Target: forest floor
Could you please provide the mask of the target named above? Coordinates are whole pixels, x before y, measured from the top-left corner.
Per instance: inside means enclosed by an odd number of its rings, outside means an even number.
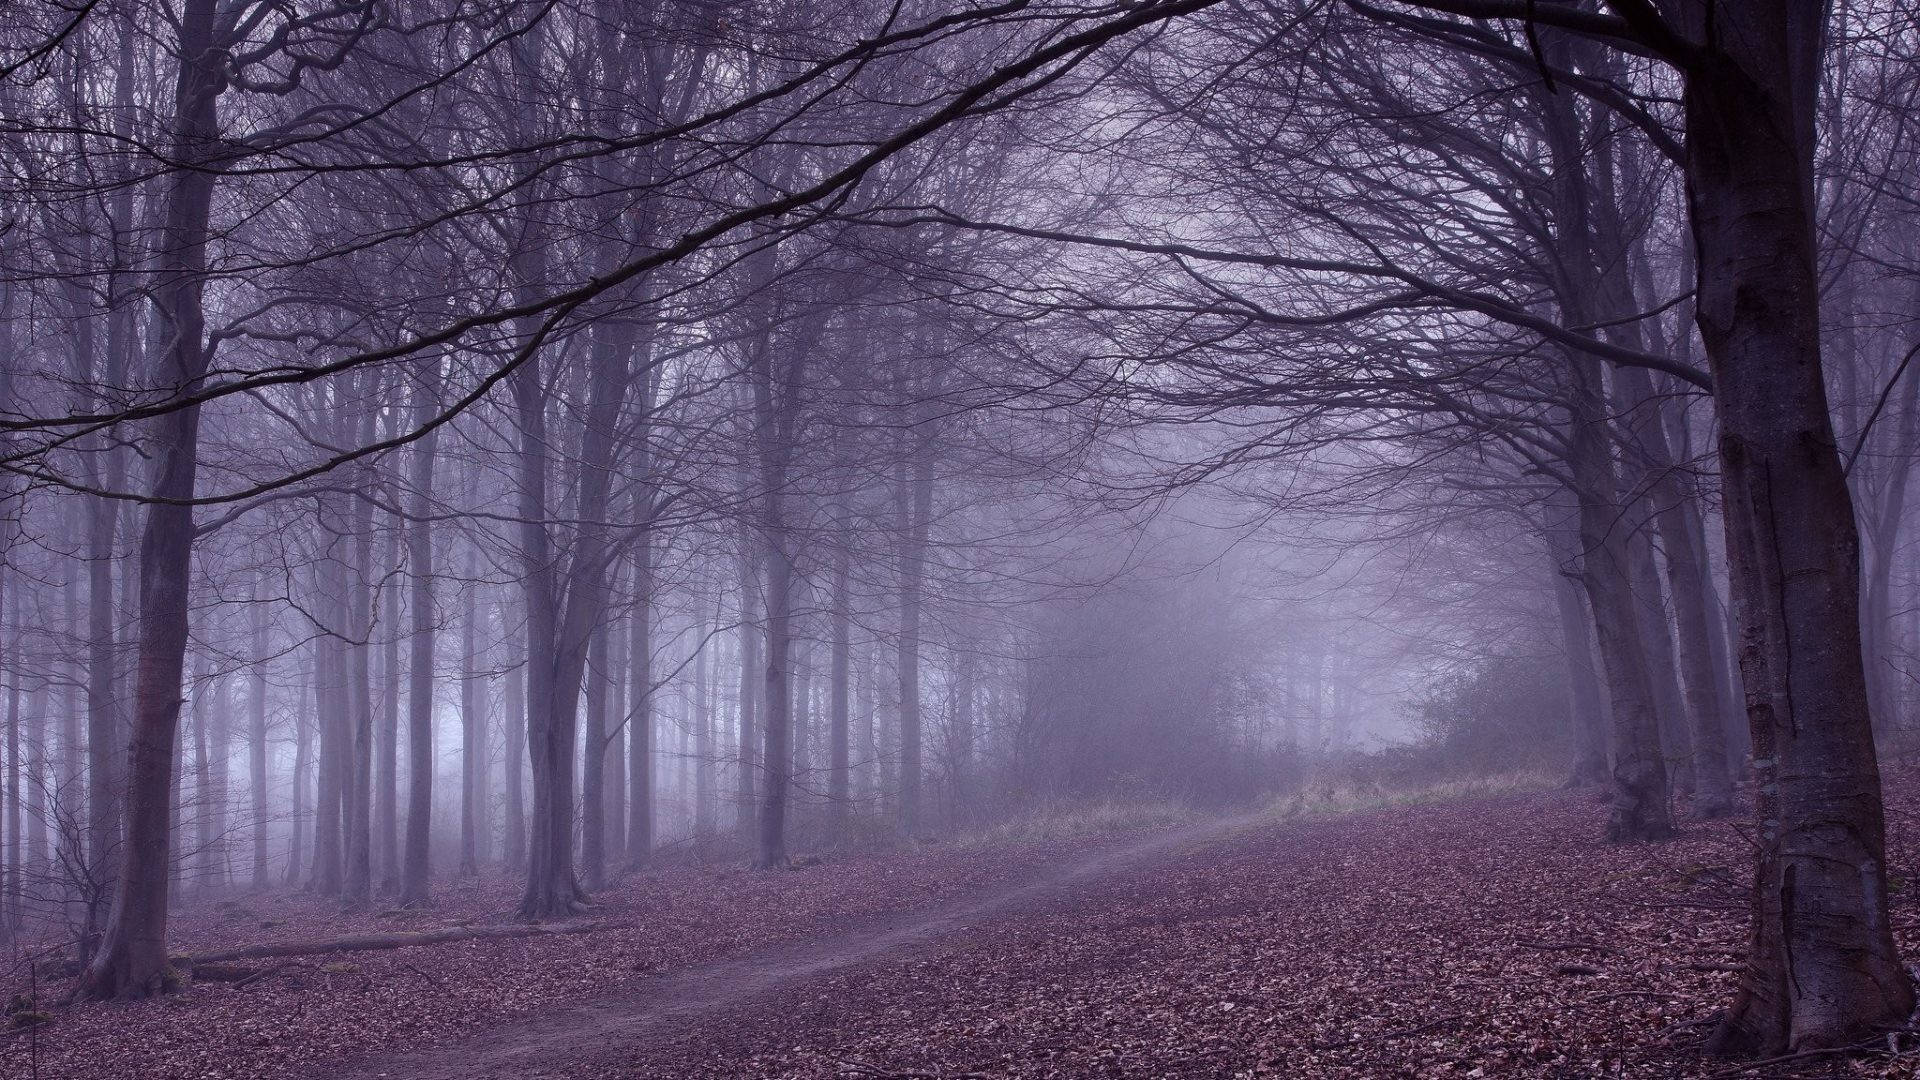
[[[1672,844],[1617,849],[1598,842],[1604,809],[1589,796],[1557,792],[1319,816],[1242,818],[1063,840],[925,848],[909,855],[838,857],[789,873],[686,866],[631,876],[599,897],[594,932],[460,942],[248,964],[268,974],[246,983],[200,983],[160,1001],[58,1008],[49,1024],[0,1040],[0,1077],[92,1078],[687,1078],[1516,1077],[1916,1076],[1920,1055],[1801,1059],[1748,1070],[1702,1057],[1697,1048],[1714,1012],[1728,1001],[1742,937],[1749,846],[1739,822],[1693,824]],[[183,912],[178,951],[504,920],[514,898],[509,881],[450,887],[429,911],[348,916],[298,892],[247,896]],[[1895,922],[1908,956],[1920,951],[1920,771],[1889,776]]]

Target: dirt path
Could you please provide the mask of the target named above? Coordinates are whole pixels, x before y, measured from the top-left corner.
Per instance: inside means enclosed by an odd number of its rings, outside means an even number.
[[[969,931],[981,922],[1058,902],[1099,881],[1154,861],[1202,848],[1258,823],[1257,816],[1208,821],[1113,846],[1065,862],[1020,885],[933,908],[873,922],[839,934],[760,951],[744,957],[636,982],[598,999],[533,1013],[485,1032],[423,1051],[372,1055],[314,1071],[310,1076],[355,1080],[485,1080],[489,1078],[573,1077],[644,1055],[647,1045],[726,1010],[751,1008],[756,1001],[816,979],[845,972],[897,952]]]
[[[1582,793],[1545,792],[1278,821],[1241,819],[1108,841],[944,849],[842,861],[796,874],[758,874],[736,868],[658,869],[602,894],[601,914],[627,928],[602,934],[506,939],[367,954],[247,985],[199,984],[172,998],[61,1009],[38,1045],[41,1077],[80,1080],[249,1080],[299,1078],[651,1080],[1384,1080],[1668,1080],[1714,1076],[1728,1064],[1701,1058],[1700,1039],[1731,996],[1744,941],[1748,843],[1740,822],[1691,823],[1668,844],[1615,846],[1601,842],[1604,808]],[[1920,772],[1906,770],[1889,781],[1890,869],[1902,883],[1920,881]],[[1913,1079],[1920,1046],[1907,1045],[1846,1064],[1820,1059],[1760,1075]],[[513,884],[503,878],[463,902],[449,893],[420,925],[506,910]],[[1903,950],[1920,956],[1920,889],[1901,887],[1891,902]],[[322,913],[281,931],[299,937],[378,928]],[[194,947],[244,940],[254,922],[203,925]],[[316,904],[292,897],[252,899],[250,919]],[[0,1080],[27,1079],[31,1071],[0,1047]]]

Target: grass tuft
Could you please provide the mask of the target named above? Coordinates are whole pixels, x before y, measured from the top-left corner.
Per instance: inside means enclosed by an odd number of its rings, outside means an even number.
[[[1458,802],[1549,790],[1559,785],[1559,778],[1540,770],[1521,770],[1489,776],[1443,780],[1406,786],[1348,779],[1315,781],[1300,791],[1271,799],[1266,807],[1268,814],[1285,820],[1343,815],[1399,807]]]
[[[1010,844],[1057,841],[1109,835],[1145,829],[1168,827],[1192,823],[1206,815],[1174,800],[1119,801],[1103,800],[1097,802],[1043,806],[1030,813],[1006,819],[956,837],[952,842],[955,846],[973,848]]]

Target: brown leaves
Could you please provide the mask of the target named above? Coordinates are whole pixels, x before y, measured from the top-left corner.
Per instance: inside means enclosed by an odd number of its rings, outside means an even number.
[[[251,1077],[364,1059],[370,1072],[387,1071],[391,1052],[486,1032],[478,1046],[542,1030],[545,1039],[511,1076],[876,1078],[1289,1077],[1673,1077],[1714,1073],[1695,1048],[1729,998],[1745,932],[1740,866],[1748,851],[1732,823],[1694,825],[1671,844],[1622,848],[1599,843],[1599,809],[1581,796],[1560,793],[1264,826],[1042,890],[1014,892],[1017,883],[1069,851],[1021,846],[837,861],[808,874],[760,874],[693,867],[635,878],[599,897],[604,933],[468,940],[340,957],[354,972],[328,972],[322,958],[238,983],[196,985],[178,1000],[68,1009],[41,1033],[43,1076]],[[347,917],[300,895],[250,899],[244,919],[211,908],[191,915],[178,945],[204,955],[241,944],[491,923],[512,904],[512,881],[451,887],[430,911]],[[807,966],[784,946],[860,928],[930,928],[849,966]],[[651,1014],[652,1024],[615,1024],[623,1044],[570,1036],[564,1003],[596,1000],[624,986],[620,1008]],[[1910,1076],[1914,1058],[1878,1057],[1771,1062],[1768,1075]],[[648,996],[648,987],[685,989],[785,964],[794,970],[688,1010]],[[1916,865],[1912,783],[1890,782],[1893,865]],[[1894,895],[1900,937],[1910,950],[1920,932],[1914,889]],[[981,915],[971,905],[993,894],[1014,899]],[[519,1028],[495,1026],[516,1015],[540,1018]]]

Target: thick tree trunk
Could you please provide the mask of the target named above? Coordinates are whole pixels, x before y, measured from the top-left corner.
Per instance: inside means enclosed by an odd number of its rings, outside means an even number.
[[[1754,746],[1760,855],[1752,893],[1752,931],[1739,993],[1714,1042],[1719,1049],[1765,1055],[1846,1044],[1910,1018],[1915,996],[1893,942],[1888,914],[1882,802],[1860,639],[1859,548],[1854,512],[1837,453],[1824,384],[1820,347],[1813,163],[1826,5],[1800,0],[1682,3],[1683,32],[1709,44],[1685,71],[1687,186],[1697,258],[1696,318],[1716,383],[1728,555],[1741,632],[1739,655]]]
[[[170,800],[186,646],[194,523],[190,500],[195,493],[198,456],[199,410],[189,406],[155,419],[144,447],[151,461],[150,493],[163,501],[148,505],[141,541],[140,608],[124,853],[104,941],[82,979],[81,992],[94,997],[145,996],[170,986],[166,946],[171,828]],[[151,383],[179,394],[191,393],[205,373],[208,357],[202,300],[215,169],[191,166],[174,171],[164,200],[155,303],[166,338]],[[225,87],[222,51],[215,40],[216,0],[187,0],[180,11],[178,65],[170,156],[175,161],[210,163],[220,131],[216,102]]]

